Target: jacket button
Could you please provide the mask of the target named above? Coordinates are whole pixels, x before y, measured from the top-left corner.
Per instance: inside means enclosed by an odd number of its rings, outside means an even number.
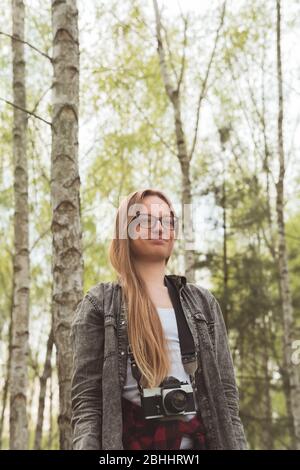
[[[125,323],[125,321],[122,321],[121,324],[124,325]]]
[[[125,351],[121,351],[121,355],[124,355],[125,353]]]

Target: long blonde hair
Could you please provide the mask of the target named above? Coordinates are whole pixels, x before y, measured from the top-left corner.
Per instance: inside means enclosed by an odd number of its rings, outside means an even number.
[[[159,316],[155,307],[148,294],[145,283],[137,273],[131,258],[130,243],[127,230],[128,226],[134,215],[129,216],[131,206],[135,204],[142,204],[143,198],[150,195],[157,195],[169,205],[171,213],[175,214],[171,201],[163,192],[157,189],[145,189],[131,193],[123,199],[118,209],[115,221],[114,235],[109,246],[109,259],[117,275],[127,307],[128,316],[127,320],[128,328],[128,337],[135,360],[142,376],[140,383],[144,387],[157,387],[168,374],[170,369],[170,360],[169,351]],[[166,258],[166,264],[170,258]],[[123,236],[119,237],[121,232]]]

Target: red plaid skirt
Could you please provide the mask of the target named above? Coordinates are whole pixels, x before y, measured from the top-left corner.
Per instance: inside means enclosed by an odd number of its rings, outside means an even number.
[[[205,450],[205,436],[202,421],[199,412],[189,421],[173,420],[168,421],[150,420],[145,419],[142,407],[122,397],[123,433],[122,431],[123,448],[129,450],[179,450],[183,434],[185,434],[192,438],[193,442],[193,449]]]

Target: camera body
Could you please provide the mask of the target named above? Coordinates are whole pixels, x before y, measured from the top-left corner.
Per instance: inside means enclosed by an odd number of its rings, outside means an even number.
[[[183,382],[171,376],[170,376],[163,380],[159,387],[149,388],[142,388],[141,395],[141,405],[146,419],[154,419],[167,420],[182,419],[183,416],[191,414],[196,415],[196,409],[193,388],[188,382]]]

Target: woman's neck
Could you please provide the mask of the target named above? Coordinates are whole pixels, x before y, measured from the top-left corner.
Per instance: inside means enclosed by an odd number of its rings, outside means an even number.
[[[155,263],[154,262],[148,263],[144,261],[139,261],[135,263],[138,274],[143,280],[149,289],[151,288],[158,289],[164,289],[165,287],[164,283],[165,271],[165,261]]]

